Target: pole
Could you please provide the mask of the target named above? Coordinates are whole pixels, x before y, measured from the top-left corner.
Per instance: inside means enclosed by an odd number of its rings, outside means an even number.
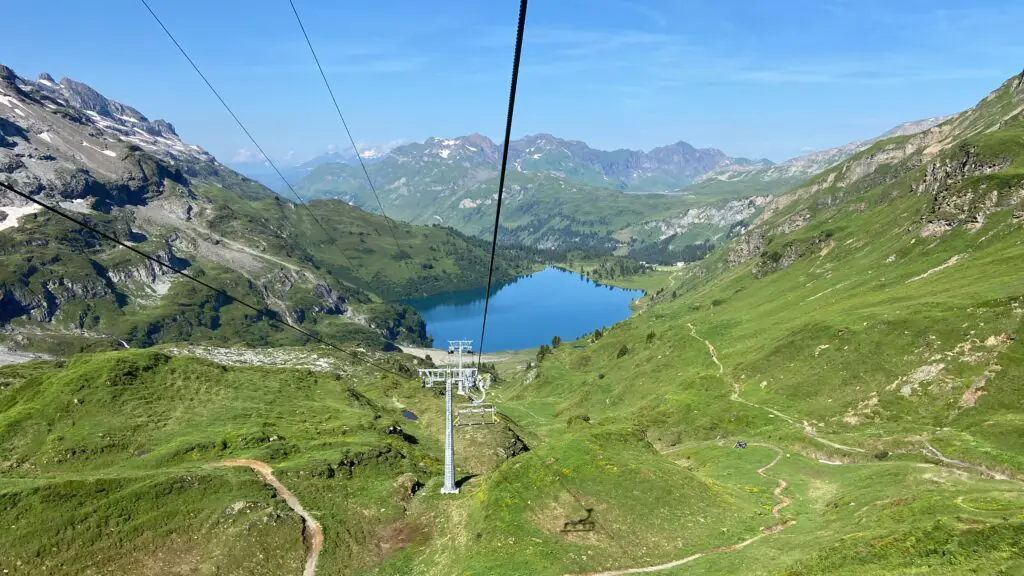
[[[461,340],[457,345],[457,365],[459,369],[460,375],[458,383],[458,390],[459,394],[464,394],[464,380],[461,376],[461,372],[463,365],[463,360],[462,356],[463,352],[463,344]]]
[[[454,430],[452,396],[452,380],[450,376],[446,380],[446,388],[445,405],[446,413],[445,446],[444,483],[441,492],[443,494],[454,494],[460,492],[455,483],[454,444]]]

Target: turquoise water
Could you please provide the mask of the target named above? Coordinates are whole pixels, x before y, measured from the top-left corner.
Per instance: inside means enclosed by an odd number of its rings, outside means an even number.
[[[484,351],[511,350],[535,347],[549,342],[556,334],[564,341],[573,340],[598,328],[609,326],[627,318],[631,312],[628,304],[643,295],[643,291],[618,288],[595,283],[579,275],[554,268],[547,269],[492,289]],[[446,347],[448,340],[472,339],[479,348],[485,289],[452,292],[404,302],[414,307],[427,323],[428,334],[434,337],[434,347]]]

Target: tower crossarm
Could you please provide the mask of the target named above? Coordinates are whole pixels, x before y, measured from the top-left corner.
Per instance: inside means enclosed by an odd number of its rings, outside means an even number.
[[[459,383],[468,381],[471,382],[475,380],[477,373],[477,368],[464,368],[449,367],[445,368],[418,369],[424,387],[432,387],[434,384],[443,383],[450,379]],[[463,388],[460,384],[459,389]]]

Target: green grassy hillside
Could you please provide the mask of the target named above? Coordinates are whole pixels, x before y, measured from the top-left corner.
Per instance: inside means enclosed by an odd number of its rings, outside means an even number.
[[[380,348],[385,338],[425,344],[425,325],[412,309],[388,301],[486,284],[490,245],[450,229],[394,223],[394,237],[385,220],[336,201],[316,201],[309,211],[273,196],[248,201],[216,186],[190,192],[173,187],[146,205],[85,215],[91,224],[240,298],[277,312],[286,320],[333,339]],[[258,313],[180,278],[118,246],[53,215],[39,213],[24,217],[17,227],[0,232],[0,299],[5,303],[0,318],[17,332],[14,345],[62,353],[88,345],[109,347],[120,339],[135,347],[182,340],[281,345],[300,343],[303,339],[282,327],[264,323]],[[494,274],[501,281],[532,270],[541,253],[504,247]]]
[[[378,375],[314,349],[312,359],[334,362],[331,374],[292,369],[236,368],[149,350],[78,356],[64,365],[36,363],[0,369],[0,521],[16,529],[0,533],[0,562],[34,573],[168,573],[180,557],[198,573],[299,573],[303,549],[299,522],[245,471],[206,467],[231,457],[267,461],[325,529],[320,573],[391,575],[742,574],[1021,574],[1024,563],[1024,238],[1024,85],[1015,77],[974,108],[924,133],[881,141],[769,204],[747,231],[701,263],[668,273],[668,284],[631,319],[576,342],[564,342],[537,364],[518,357],[502,361],[498,384],[489,397],[500,410],[500,425],[457,431],[459,495],[440,496],[440,397],[412,381]],[[400,355],[372,354],[398,371],[411,370]],[[400,419],[403,407],[421,416],[414,422]]]
[[[972,111],[920,136],[881,142],[798,190],[786,206],[778,206],[741,239],[679,278],[675,296],[666,290],[651,307],[579,349],[563,346],[544,360],[536,374],[502,391],[502,406],[516,421],[557,445],[565,441],[561,428],[568,418],[586,414],[592,429],[629,425],[669,457],[726,484],[749,483],[764,453],[730,448],[736,440],[777,445],[787,454],[770,473],[786,480],[791,505],[784,510],[797,524],[737,551],[702,557],[701,573],[816,574],[1017,572],[1023,569],[1024,503],[1019,478],[1023,469],[1024,409],[1020,375],[1024,362],[1020,333],[1024,290],[1024,191],[1019,131],[1024,94],[1015,78]],[[588,569],[632,567],[624,561],[592,564]],[[679,559],[700,549],[678,547]]]
[[[414,423],[403,420],[388,396],[406,395],[423,402],[431,399],[414,385],[405,392],[401,381],[380,377],[359,365],[339,364],[344,376],[293,369],[231,368],[188,357],[174,357],[150,350],[76,356],[65,363],[38,362],[0,369],[0,512],[5,528],[0,537],[0,565],[16,573],[39,574],[114,573],[284,574],[300,572],[304,557],[301,520],[248,470],[210,467],[229,458],[258,458],[274,465],[278,477],[304,500],[327,528],[327,543],[321,561],[325,574],[372,560],[372,540],[390,521],[386,514],[363,515],[362,508],[387,509],[392,517],[402,508],[401,494],[391,484],[404,473],[427,481],[436,470],[437,443]],[[385,434],[387,427],[400,421],[407,436]],[[329,494],[331,503],[317,499]]]

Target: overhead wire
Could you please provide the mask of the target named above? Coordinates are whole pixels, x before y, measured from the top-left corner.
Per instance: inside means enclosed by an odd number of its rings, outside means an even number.
[[[521,0],[520,4],[517,30],[507,114],[497,200],[486,292],[477,362],[478,368],[480,367],[484,350],[484,342],[493,275],[502,201],[507,168],[513,118],[524,31],[528,0]]]
[[[358,269],[341,248],[336,239],[327,229],[315,215],[309,207],[307,202],[302,198],[275,163],[263,149],[248,129],[179,42],[151,7],[147,0],[139,0],[143,5],[167,36],[173,43],[221,104],[271,167],[284,183],[291,193],[324,233],[339,249],[339,253],[344,259],[355,274],[368,284],[367,280],[358,273]]]
[[[159,266],[171,271],[231,300],[255,312],[269,321],[277,323],[297,332],[317,342],[386,373],[410,380],[408,376],[364,358],[327,341],[314,334],[280,318],[278,312],[265,307],[261,308],[210,284],[192,274],[169,263],[163,261],[122,241],[114,236],[103,231],[81,219],[77,218],[10,185],[0,181],[0,186],[12,193],[39,206],[44,209],[96,234],[109,241],[113,242]]]
[[[380,199],[358,147],[341,110],[330,83],[320,62],[295,4],[293,0],[288,0],[296,20],[329,94],[338,116],[344,128],[363,173],[380,210],[389,228],[397,248],[400,252],[404,251],[398,239],[392,224],[392,220],[388,217]]]

